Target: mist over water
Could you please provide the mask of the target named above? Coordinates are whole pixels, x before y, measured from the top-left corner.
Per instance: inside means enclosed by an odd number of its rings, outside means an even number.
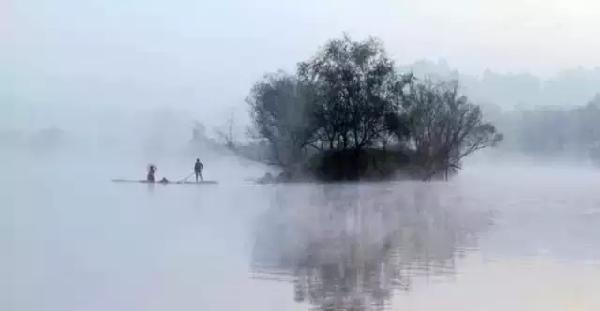
[[[206,157],[206,177],[220,179],[219,185],[155,185],[110,183],[111,177],[143,178],[144,166],[132,168],[133,160],[123,159],[123,164],[78,158],[37,156],[3,159],[8,171],[2,177],[1,197],[9,201],[2,210],[2,246],[9,251],[2,257],[3,289],[2,310],[191,310],[200,308],[210,310],[286,310],[331,309],[380,310],[384,309],[445,310],[596,310],[600,305],[598,297],[600,270],[600,199],[596,194],[598,170],[576,165],[539,165],[476,161],[449,182],[386,182],[378,183],[257,185],[244,180],[261,173],[266,168],[231,157]],[[183,157],[157,160],[160,175],[188,172],[195,159]]]
[[[600,311],[600,42],[598,38],[600,2],[594,0],[412,1],[305,0],[297,3],[270,0],[174,1],[67,1],[21,0],[0,2],[0,311],[318,310]],[[191,180],[196,158],[204,164],[203,177],[218,184],[143,184],[149,164],[157,165],[156,179],[166,178],[172,182]],[[298,182],[310,168],[327,173],[312,160],[357,174],[331,174],[333,180],[356,178],[357,182]],[[424,169],[424,179],[450,174],[449,180],[364,182],[366,176],[383,179],[410,173],[411,164]],[[273,166],[278,145],[293,164]],[[371,165],[355,156],[362,147],[367,158],[390,166]],[[470,133],[460,133],[467,115],[473,121]],[[475,153],[461,159],[461,149],[470,143]],[[411,93],[412,86],[421,86],[422,93]],[[133,183],[116,183],[112,179],[128,179]],[[429,137],[417,148],[416,138]],[[334,78],[315,82],[317,76]]]

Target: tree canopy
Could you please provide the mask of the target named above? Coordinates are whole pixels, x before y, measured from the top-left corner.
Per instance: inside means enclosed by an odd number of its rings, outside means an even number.
[[[399,111],[397,96],[398,87],[404,80],[397,77],[393,61],[388,58],[380,41],[372,38],[362,41],[352,41],[347,35],[340,39],[331,40],[310,60],[300,63],[298,67],[298,75],[300,80],[313,87],[318,98],[314,106],[315,120],[317,140],[324,142],[331,149],[359,149],[376,144],[382,137],[386,131],[385,122],[386,115],[395,114]]]
[[[312,89],[305,84],[298,81],[295,76],[280,72],[265,75],[263,79],[255,84],[246,100],[250,107],[250,111],[256,134],[270,143],[273,160],[277,163],[284,166],[292,164],[299,159],[304,148],[311,143],[314,130],[312,118],[314,117],[313,107],[315,102],[311,97]]]
[[[385,51],[380,40],[372,38],[362,41],[354,41],[347,35],[339,39],[329,40],[311,59],[299,63],[296,75],[279,72],[268,74],[255,84],[247,98],[255,132],[259,138],[268,141],[274,161],[285,168],[298,167],[309,162],[311,158],[332,154],[337,156],[330,163],[349,161],[348,165],[340,166],[346,168],[365,164],[365,154],[382,149],[384,153],[401,152],[411,159],[411,166],[416,168],[420,177],[427,179],[440,174],[446,175],[460,168],[461,159],[478,150],[495,145],[502,137],[492,124],[484,122],[481,109],[459,94],[458,82],[435,83],[416,80],[411,73],[400,73]],[[386,151],[389,145],[396,147]],[[359,173],[351,176],[361,177]]]
[[[414,157],[425,179],[440,173],[447,174],[460,168],[460,160],[478,150],[492,146],[502,140],[502,135],[497,132],[494,126],[483,121],[482,113],[479,107],[469,102],[465,96],[460,96],[458,90],[458,82],[434,83],[428,81],[412,84],[407,95],[408,118],[407,123],[408,130],[414,149]]]

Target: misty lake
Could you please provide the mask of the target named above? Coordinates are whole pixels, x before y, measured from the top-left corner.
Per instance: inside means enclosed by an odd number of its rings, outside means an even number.
[[[144,166],[132,168],[131,163],[86,166],[81,160],[49,159],[25,159],[34,164],[28,168],[8,160],[6,172],[0,178],[2,203],[1,218],[3,254],[0,258],[1,287],[0,306],[1,310],[128,310],[538,310],[600,310],[600,170],[582,167],[528,165],[471,166],[449,182],[391,182],[387,183],[256,185],[243,180],[249,176],[259,176],[261,169],[227,159],[206,161],[206,178],[219,179],[219,185],[155,185],[110,183],[111,178],[143,176]],[[170,162],[160,165],[158,175],[188,171],[186,166]]]

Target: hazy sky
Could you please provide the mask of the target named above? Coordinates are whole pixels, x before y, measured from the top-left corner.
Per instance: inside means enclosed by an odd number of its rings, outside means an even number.
[[[401,64],[421,59],[446,59],[449,64],[465,73],[478,74],[487,68],[500,72],[530,72],[547,77],[561,69],[575,66],[594,67],[600,65],[600,40],[598,36],[600,0],[479,0],[369,1],[349,0],[341,1],[312,0],[294,1],[264,0],[252,1],[126,0],[0,0],[0,70],[1,111],[9,111],[0,122],[38,123],[42,120],[60,120],[61,106],[96,109],[101,106],[142,107],[169,106],[192,111],[198,118],[215,119],[234,106],[241,105],[252,83],[264,73],[281,68],[292,70],[297,62],[307,58],[328,39],[346,32],[356,38],[372,35],[382,38],[390,54]]]

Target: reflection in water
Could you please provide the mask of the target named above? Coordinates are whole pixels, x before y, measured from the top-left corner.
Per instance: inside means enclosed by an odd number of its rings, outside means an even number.
[[[490,213],[461,206],[460,197],[443,184],[398,184],[394,185],[343,185],[301,186],[292,190],[289,186],[279,188],[270,207],[257,223],[256,242],[251,259],[254,277],[293,281],[294,285],[294,297],[297,302],[305,302],[324,310],[383,310],[396,290],[408,291],[415,276],[451,278],[455,273],[456,266],[455,259],[470,249],[476,248],[478,234],[487,228],[491,220]]]

